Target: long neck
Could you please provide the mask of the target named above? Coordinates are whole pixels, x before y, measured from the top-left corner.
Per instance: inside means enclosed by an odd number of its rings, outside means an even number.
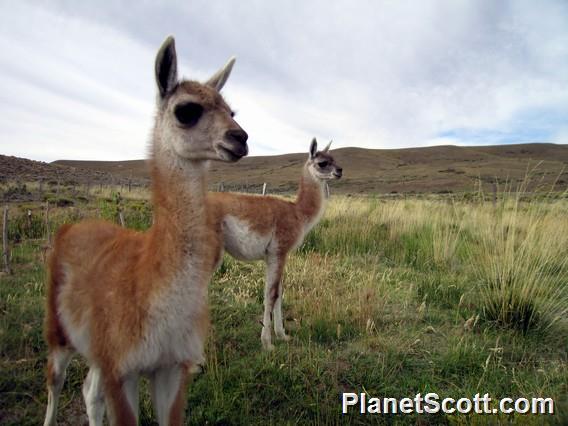
[[[305,164],[300,182],[299,190],[297,195],[296,206],[305,223],[311,223],[319,218],[325,206],[325,182],[319,180],[313,177],[309,171],[308,166]]]
[[[197,225],[205,222],[205,200],[206,176],[207,172],[205,164],[201,162],[193,162],[186,164],[181,168],[166,169],[156,164],[152,164],[152,195],[154,210],[154,224],[178,234],[185,234]]]
[[[151,160],[152,194],[154,213],[154,223],[151,229],[152,239],[157,252],[161,256],[166,256],[173,260],[177,258],[180,262],[173,262],[179,267],[183,267],[185,255],[197,255],[203,251],[201,248],[206,221],[206,210],[205,203],[206,187],[207,163],[202,161],[181,161],[174,156],[155,149]]]

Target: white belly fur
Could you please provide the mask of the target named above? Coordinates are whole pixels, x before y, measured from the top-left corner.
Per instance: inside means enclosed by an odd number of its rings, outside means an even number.
[[[273,238],[271,231],[265,235],[252,231],[248,223],[228,214],[223,221],[223,230],[225,250],[232,256],[240,260],[259,260],[265,258],[270,244]]]
[[[148,325],[146,334],[140,343],[121,360],[121,371],[125,373],[132,371],[149,371],[161,366],[167,366],[188,361],[195,365],[203,364],[205,360],[204,353],[205,335],[201,335],[201,330],[194,326],[195,320],[206,313],[208,304],[207,299],[207,286],[199,284],[204,281],[198,264],[189,264],[186,269],[177,277],[169,288],[153,302],[149,310],[147,321]]]

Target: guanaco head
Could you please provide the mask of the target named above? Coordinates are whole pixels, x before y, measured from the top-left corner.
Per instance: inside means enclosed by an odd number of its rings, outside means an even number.
[[[155,62],[155,76],[158,90],[156,126],[155,131],[162,149],[170,152],[183,159],[194,160],[207,160],[236,161],[248,154],[247,134],[234,119],[234,113],[221,96],[220,91],[226,82],[236,59],[231,59],[205,83],[178,79],[177,68],[177,58],[174,38],[170,36],[164,42],[157,54]]]
[[[342,169],[335,161],[332,155],[329,153],[329,149],[332,142],[330,141],[326,147],[321,151],[317,151],[317,142],[315,137],[310,144],[308,161],[307,162],[307,167],[314,178],[321,180],[340,179],[342,176]]]

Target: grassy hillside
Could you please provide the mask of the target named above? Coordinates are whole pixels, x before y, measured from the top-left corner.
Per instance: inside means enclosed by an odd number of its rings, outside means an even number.
[[[516,195],[503,194],[495,205],[476,197],[451,202],[446,198],[384,200],[373,197],[333,197],[324,217],[297,252],[289,258],[284,278],[284,315],[291,342],[277,341],[274,352],[262,352],[260,339],[264,274],[263,263],[242,263],[226,257],[209,287],[212,322],[205,369],[187,388],[187,424],[259,425],[314,424],[480,425],[493,424],[565,425],[568,420],[568,228],[566,199],[537,197],[519,200]],[[8,425],[40,424],[47,404],[44,380],[46,350],[42,335],[45,295],[43,253],[45,231],[41,204],[10,205],[13,275],[0,275],[0,423]],[[361,416],[354,410],[342,417],[340,401],[341,392],[365,392],[373,396],[399,398],[434,392],[454,399],[487,393],[493,398],[550,397],[555,401],[555,415],[458,415],[428,414]],[[59,424],[76,425],[86,421],[80,386],[86,374],[86,363],[77,356],[70,365],[59,412]],[[76,207],[52,208],[50,229],[94,215],[116,221],[117,207],[112,199],[100,198]],[[151,209],[146,201],[129,199],[122,204],[127,227],[145,229],[151,224]],[[142,387],[140,424],[155,424],[145,381]]]
[[[475,147],[438,146],[434,147],[384,150],[380,149],[343,148],[332,151],[345,171],[342,181],[332,183],[335,190],[342,193],[368,193],[455,192],[472,190],[479,181],[489,186],[496,181],[501,183],[508,181],[514,184],[523,180],[528,170],[538,166],[533,172],[533,183],[549,186],[557,180],[559,190],[568,187],[568,145],[540,144],[523,144],[497,146]],[[225,187],[237,189],[246,186],[260,187],[265,181],[273,191],[295,191],[301,168],[307,154],[299,153],[274,156],[248,157],[234,164],[212,163],[211,185],[215,187],[222,181]],[[79,169],[99,171],[127,177],[147,178],[147,168],[144,160],[113,162],[60,160],[53,164],[75,167]]]

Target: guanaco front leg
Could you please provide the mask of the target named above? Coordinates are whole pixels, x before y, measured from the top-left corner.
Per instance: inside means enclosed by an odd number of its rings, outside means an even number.
[[[185,365],[180,364],[168,367],[164,367],[156,370],[150,379],[150,391],[153,406],[160,426],[174,426],[183,424],[183,416],[185,404],[185,393],[188,375],[192,369]]]
[[[89,426],[102,426],[105,412],[105,407],[103,387],[101,372],[99,368],[92,365],[83,385],[83,394],[87,412],[89,422]]]
[[[135,374],[122,378],[118,378],[111,374],[107,374],[105,378],[103,375],[104,390],[104,394],[108,411],[109,423],[112,425],[136,426],[138,422],[138,383],[139,377]]]

